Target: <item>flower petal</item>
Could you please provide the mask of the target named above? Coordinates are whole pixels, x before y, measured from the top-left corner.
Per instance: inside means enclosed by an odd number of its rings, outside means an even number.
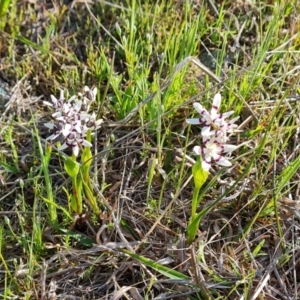
[[[99,128],[102,123],[103,123],[103,119],[98,119],[95,123],[95,128]]]
[[[65,100],[64,95],[64,91],[62,90],[60,90],[60,99],[58,100],[64,101]]]
[[[238,147],[238,146],[228,144],[224,144],[226,145],[223,145],[223,149],[224,148],[222,152],[225,153],[231,152],[235,151]]]
[[[220,156],[221,157],[217,160],[215,160],[216,163],[220,165],[225,167],[229,167],[233,165],[232,164],[229,160],[224,157]]]
[[[55,133],[46,138],[46,140],[53,140],[57,138],[60,134],[60,131],[59,133]]]
[[[186,123],[190,124],[195,125],[201,124],[199,117],[198,119],[194,118],[192,119],[186,119]]]
[[[53,129],[54,128],[54,124],[50,122],[46,123],[44,123],[44,126],[50,129]]]
[[[228,111],[230,112],[220,113],[220,118],[224,118],[223,119],[227,118],[233,114],[235,112],[233,111]]]
[[[54,105],[55,107],[58,102],[58,100],[54,95],[50,95],[50,97],[52,101],[52,102]]]
[[[67,137],[70,133],[72,128],[71,124],[65,124],[64,128],[61,130],[61,132],[63,135],[63,136]]]
[[[75,156],[77,157],[79,153],[79,147],[77,143],[76,144],[72,146],[72,150]]]
[[[208,136],[212,135],[211,130],[210,132],[211,127],[209,126],[203,126],[202,131],[201,129],[201,134],[202,136],[207,138]]]
[[[210,162],[206,162],[206,161],[202,159],[202,166],[203,170],[208,171],[209,171],[209,170],[211,167],[211,163]]]
[[[66,142],[57,149],[60,151],[66,149],[69,147]]]
[[[196,111],[200,114],[204,116],[209,116],[209,113],[208,112],[200,103],[196,102],[194,103],[193,104],[193,105]]]
[[[92,147],[92,144],[86,140],[83,140],[82,143],[82,145],[88,147]]]
[[[221,103],[221,95],[222,94],[218,93],[214,96],[213,101],[213,103],[211,111],[211,115],[215,115],[218,111],[220,107]]]
[[[53,103],[51,103],[47,101],[43,101],[43,104],[49,106],[53,107]]]
[[[194,151],[196,155],[202,155],[202,148],[200,146],[196,146],[193,148],[193,152]]]

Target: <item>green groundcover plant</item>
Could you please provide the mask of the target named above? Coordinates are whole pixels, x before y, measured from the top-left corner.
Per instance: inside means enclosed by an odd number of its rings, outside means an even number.
[[[0,281],[0,298],[9,299],[170,299],[297,299],[299,293],[297,267],[298,255],[299,189],[299,3],[295,1],[102,1],[32,1],[0,0]]]

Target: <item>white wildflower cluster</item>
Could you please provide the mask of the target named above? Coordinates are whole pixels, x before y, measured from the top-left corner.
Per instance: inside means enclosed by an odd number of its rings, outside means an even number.
[[[58,150],[63,150],[69,147],[71,147],[75,156],[79,155],[79,150],[82,146],[91,147],[91,143],[85,139],[88,130],[92,130],[99,127],[103,121],[102,119],[96,121],[96,117],[95,113],[89,114],[91,104],[96,100],[97,88],[91,89],[85,85],[84,89],[84,93],[78,93],[78,95],[74,95],[66,101],[64,97],[64,92],[60,91],[60,97],[58,100],[55,96],[51,95],[52,102],[44,101],[45,106],[46,105],[51,107],[56,111],[52,114],[53,122],[45,123],[45,126],[53,131],[53,134],[48,137],[47,140],[55,140],[59,137],[63,137],[64,142]]]
[[[202,156],[202,168],[207,171],[210,169],[212,160],[213,160],[218,164],[222,166],[231,166],[231,162],[223,156],[225,153],[229,153],[236,150],[237,146],[226,144],[228,140],[227,134],[234,132],[237,127],[235,123],[240,117],[236,117],[229,121],[226,119],[234,113],[234,111],[230,111],[225,113],[218,113],[221,103],[221,96],[218,92],[214,97],[212,107],[210,113],[199,103],[194,103],[194,107],[201,117],[196,119],[188,119],[185,121],[189,124],[198,125],[203,125],[201,132],[203,142],[202,146],[195,146],[193,150],[198,155]]]

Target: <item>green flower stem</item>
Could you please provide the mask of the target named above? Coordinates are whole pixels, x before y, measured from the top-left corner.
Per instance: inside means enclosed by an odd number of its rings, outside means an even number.
[[[64,165],[64,167],[66,171],[71,178],[72,182],[73,193],[71,197],[71,202],[70,204],[73,211],[78,214],[82,213],[82,178],[77,176],[79,175],[80,169],[80,164],[76,162],[76,158],[74,155],[71,157],[66,159]]]
[[[45,155],[43,161],[42,159],[43,171],[45,176],[46,190],[47,194],[47,198],[49,201],[49,205],[48,205],[50,216],[51,221],[53,224],[57,224],[57,214],[56,207],[52,204],[56,202],[54,200],[52,186],[51,177],[49,174],[49,165],[51,157],[52,151],[52,147],[48,144],[45,150]]]
[[[93,188],[91,183],[90,174],[90,169],[92,162],[92,155],[91,148],[86,146],[83,150],[82,157],[81,156],[82,164],[82,168],[81,166],[82,174],[82,179],[84,192],[88,202],[90,206],[95,214],[99,214],[100,210],[97,204],[97,202],[96,198],[93,194]],[[87,130],[86,140],[91,143],[92,138],[91,134],[91,130]]]
[[[200,203],[202,199],[201,196],[199,199],[199,193],[201,188],[208,178],[209,172],[203,169],[202,166],[201,158],[199,157],[192,170],[194,179],[194,189],[192,203],[192,209],[188,227],[187,230],[187,240],[190,245],[194,240],[196,236],[199,226],[201,220],[203,215],[200,211],[197,215],[197,208]]]
[[[82,212],[82,180],[76,176],[72,178],[72,182],[73,194],[71,197],[71,208],[76,212],[74,213],[81,214]]]
[[[95,214],[99,215],[100,211],[99,206],[98,208],[96,197],[94,197],[91,187],[90,181],[89,179],[87,183],[84,178],[83,181],[83,187],[85,195],[90,206]]]
[[[208,171],[204,170],[203,171],[201,159],[200,157],[194,165],[192,169],[193,176],[194,180],[194,189],[192,203],[192,207],[191,218],[190,223],[196,216],[196,212],[197,208],[201,201],[201,198],[199,198],[199,193],[202,186],[206,181],[208,177]]]

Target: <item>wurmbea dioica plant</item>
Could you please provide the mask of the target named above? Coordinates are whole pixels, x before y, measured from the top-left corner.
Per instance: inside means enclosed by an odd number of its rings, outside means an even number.
[[[73,194],[67,193],[69,200],[71,210],[78,214],[82,213],[82,196],[84,194],[90,206],[95,213],[99,213],[99,209],[97,204],[96,199],[93,195],[89,172],[92,161],[92,155],[91,151],[92,141],[92,131],[100,127],[103,120],[96,120],[96,113],[89,113],[92,103],[96,101],[97,87],[91,89],[85,85],[83,94],[79,93],[65,100],[63,91],[61,91],[59,100],[51,94],[52,103],[44,100],[45,105],[52,107],[55,111],[52,115],[53,122],[43,124],[54,132],[46,139],[54,141],[59,138],[63,139],[63,143],[57,150],[63,150],[67,148],[72,148],[72,156],[65,159],[64,166],[66,171],[72,180]],[[77,158],[81,150],[81,164],[77,162]]]
[[[212,165],[212,161],[221,166],[228,167],[232,165],[228,158],[225,155],[235,150],[238,146],[227,144],[228,138],[228,133],[233,133],[237,127],[235,123],[240,117],[236,117],[229,121],[226,119],[234,113],[234,111],[230,111],[225,113],[219,113],[219,109],[221,104],[221,96],[218,92],[214,97],[211,110],[209,113],[200,103],[194,103],[194,107],[201,116],[200,118],[188,119],[185,121],[189,124],[196,125],[202,125],[201,135],[202,137],[202,146],[195,146],[193,150],[199,157],[196,163],[193,167],[193,173],[195,189],[193,194],[191,218],[190,219],[187,231],[188,237],[188,242],[192,243],[196,235],[203,213],[196,213],[196,210],[202,198],[199,199],[199,193],[202,186],[206,181],[208,177],[210,169]]]

